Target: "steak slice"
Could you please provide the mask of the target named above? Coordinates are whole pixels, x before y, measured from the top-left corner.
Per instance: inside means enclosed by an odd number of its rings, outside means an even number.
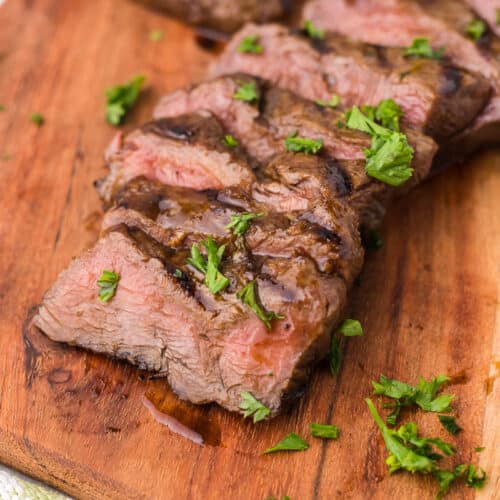
[[[224,142],[226,133],[217,119],[206,110],[194,113],[153,121],[124,136],[121,132],[116,135],[106,153],[106,161],[110,170],[108,176],[96,183],[97,190],[105,205],[109,205],[113,197],[113,193],[131,179],[142,175],[153,180],[157,179],[165,184],[188,187],[195,189],[219,189],[225,186],[252,182],[254,175],[248,163],[245,153],[239,148],[228,147]]]
[[[385,46],[409,46],[416,37],[428,37],[434,47],[446,47],[446,55],[457,65],[480,74],[490,82],[494,91],[490,100],[484,110],[469,127],[446,144],[440,157],[445,159],[456,159],[459,153],[469,153],[480,147],[492,144],[498,144],[500,135],[500,59],[497,38],[490,35],[475,42],[464,36],[464,24],[466,19],[473,19],[473,14],[460,0],[427,1],[417,2],[405,0],[358,0],[354,2],[347,0],[311,0],[304,9],[303,18],[310,20],[320,27],[345,35],[353,36],[366,43],[373,43]]]
[[[260,205],[268,210],[264,217],[254,220],[243,240],[221,229],[240,208],[218,199],[224,197],[213,191],[203,193],[165,186],[142,179],[135,179],[116,194],[117,206],[106,215],[104,232],[96,246],[72,263],[45,296],[33,323],[52,339],[123,358],[142,367],[166,375],[171,386],[180,396],[196,403],[216,402],[229,410],[238,411],[242,391],[248,391],[270,408],[273,416],[301,392],[313,362],[327,354],[332,329],[341,317],[346,298],[347,286],[342,267],[350,260],[351,273],[358,273],[363,258],[355,220],[348,208],[337,202],[337,208],[330,207],[328,226],[342,225],[350,240],[341,245],[326,228],[308,220],[273,211],[272,206]],[[215,297],[210,293],[198,271],[185,263],[192,243],[200,241],[208,235],[227,245],[220,269],[230,281],[229,287]],[[251,280],[256,280],[259,301],[268,310],[282,314],[285,318],[273,321],[271,330],[234,294]],[[119,273],[120,280],[114,297],[107,303],[99,302],[96,281],[104,268]],[[230,195],[239,206],[250,201],[249,193],[232,186]],[[351,215],[335,222],[335,214]]]
[[[187,23],[204,28],[208,28],[216,32],[232,33],[248,22],[254,21],[260,23],[281,18],[285,13],[288,2],[284,0],[269,0],[265,2],[256,0],[152,0],[137,0],[141,3],[162,11]]]
[[[364,226],[372,226],[379,221],[383,212],[380,202],[382,197],[389,198],[384,193],[402,192],[424,179],[428,174],[436,148],[434,141],[429,137],[411,129],[404,130],[415,150],[413,179],[403,188],[396,190],[366,175],[363,149],[369,147],[370,139],[365,133],[337,127],[337,123],[343,120],[343,113],[339,110],[320,106],[289,91],[272,86],[266,81],[243,74],[220,76],[213,80],[174,92],[162,98],[154,112],[155,118],[169,117],[184,113],[190,113],[206,108],[219,118],[228,131],[235,136],[249,153],[261,162],[265,162],[284,149],[284,141],[291,134],[297,131],[300,136],[323,140],[325,154],[341,173],[343,179],[337,191],[340,195],[350,196],[352,205],[359,213]],[[255,85],[258,99],[251,103],[233,98],[240,86],[248,83]]]
[[[458,68],[444,61],[424,60],[415,61],[404,57],[404,51],[400,49],[368,46],[334,34],[326,35],[324,40],[313,39],[293,33],[285,27],[278,25],[248,25],[236,34],[211,69],[211,75],[217,75],[238,72],[245,72],[266,78],[281,87],[289,89],[309,99],[320,99],[328,101],[334,93],[340,96],[344,106],[369,104],[374,105],[387,98],[392,98],[403,108],[405,121],[438,139],[450,136],[466,127],[486,105],[490,94],[490,85],[487,79]],[[238,48],[242,41],[249,36],[257,36],[264,50],[259,54],[241,53]]]
[[[500,7],[497,0],[465,0],[468,5],[481,17],[488,22],[490,28],[496,35],[500,37],[500,32],[499,13]]]

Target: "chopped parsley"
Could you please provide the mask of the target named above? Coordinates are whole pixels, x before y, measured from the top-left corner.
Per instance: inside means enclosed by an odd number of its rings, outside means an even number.
[[[326,101],[319,99],[315,100],[314,102],[318,105],[322,107],[331,107],[333,108],[339,105],[341,101],[340,97],[337,95],[332,95],[330,101]]]
[[[234,99],[241,100],[247,102],[251,102],[258,99],[256,84],[254,81],[248,82],[250,83],[240,85],[235,94],[234,95]]]
[[[268,497],[264,500],[279,500],[275,497]],[[285,495],[285,496],[282,497],[281,500],[290,500],[290,497]]]
[[[311,20],[306,20],[304,23],[304,28],[305,32],[310,38],[315,39],[321,39],[321,40],[325,38],[325,34],[324,30],[322,30],[314,26],[314,25]]]
[[[305,450],[309,448],[309,444],[301,438],[301,437],[294,433],[291,433],[274,446],[265,450],[264,453],[265,454],[273,453],[281,451],[300,451]]]
[[[334,334],[331,339],[330,348],[328,355],[329,366],[331,372],[333,376],[337,375],[340,369],[342,359],[341,350],[341,340],[338,336]]]
[[[375,395],[382,395],[395,400],[395,403],[389,403],[384,405],[385,408],[392,408],[392,411],[387,418],[387,422],[391,425],[395,425],[401,408],[407,406],[416,405],[425,411],[432,412],[445,412],[450,411],[450,404],[454,397],[452,394],[442,394],[437,397],[437,393],[443,384],[449,380],[447,376],[440,375],[427,382],[423,377],[419,377],[419,381],[416,387],[409,384],[396,380],[390,379],[381,374],[379,382],[372,381]]]
[[[264,217],[264,213],[260,212],[261,213],[243,213],[230,216],[230,223],[224,227],[225,229],[232,230],[233,234],[237,236],[242,236],[247,230],[252,219]]]
[[[363,332],[361,324],[358,320],[348,319],[343,321],[337,331],[347,337],[362,336]]]
[[[10,161],[8,160],[12,159],[12,155],[8,154],[9,153],[5,153],[0,155],[0,161]]]
[[[413,473],[432,474],[439,484],[437,499],[441,499],[448,489],[453,481],[464,476],[466,486],[474,488],[483,488],[486,478],[486,474],[482,469],[479,475],[474,465],[460,464],[452,470],[441,469],[438,465],[438,461],[444,456],[434,450],[436,449],[448,456],[452,455],[455,451],[454,447],[438,438],[426,438],[418,436],[418,429],[416,424],[411,422],[402,426],[397,430],[390,429],[384,424],[373,403],[369,398],[365,400],[374,419],[380,430],[389,453],[386,463],[390,473],[400,470],[405,470]]]
[[[45,119],[43,115],[39,113],[35,113],[31,115],[31,120],[35,125],[39,127],[43,125],[45,121]]]
[[[260,43],[259,35],[253,35],[244,38],[238,47],[238,51],[242,53],[248,53],[259,54],[263,52],[263,47]]]
[[[296,132],[292,133],[285,141],[286,151],[297,153],[302,152],[306,154],[316,154],[322,149],[323,145],[322,139],[318,140],[314,139],[298,137]]]
[[[156,29],[149,32],[149,39],[152,41],[160,41],[162,40],[164,36],[164,32],[162,30]]]
[[[1,104],[0,105],[0,112],[2,112],[6,110],[6,109],[5,105]]]
[[[365,105],[361,107],[361,110],[368,118],[384,127],[396,132],[400,132],[399,121],[403,115],[403,111],[397,103],[392,99],[384,99],[376,106]]]
[[[404,56],[412,56],[421,58],[436,59],[441,59],[445,52],[445,47],[442,47],[436,50],[432,49],[429,43],[429,38],[415,38],[413,41],[411,46],[405,49]]]
[[[200,243],[206,249],[207,257],[207,261],[201,253],[200,248],[195,244],[192,245],[191,250],[191,257],[186,261],[191,265],[200,271],[205,274],[205,283],[209,289],[214,295],[222,291],[229,285],[229,281],[218,269],[225,249],[225,245],[217,246],[214,240],[210,237]]]
[[[238,140],[235,139],[232,135],[228,134],[229,135],[225,135],[224,140],[225,145],[232,148],[237,147],[239,144]]]
[[[447,415],[438,415],[439,420],[442,425],[449,433],[454,435],[458,433],[463,430],[462,429],[455,421],[455,417]]]
[[[484,451],[485,447],[477,447],[473,450],[476,452],[480,452]]]
[[[497,8],[496,11],[496,25],[500,25],[500,8]]]
[[[337,439],[339,434],[339,430],[337,426],[333,425],[312,423],[310,425],[310,432],[311,436],[318,438],[327,439]]]
[[[479,19],[472,19],[465,27],[465,32],[468,37],[473,40],[477,41],[484,35],[487,30],[487,26],[485,22]]]
[[[250,392],[241,392],[241,402],[239,408],[244,411],[244,419],[252,415],[254,424],[259,422],[263,420],[270,414],[270,410],[256,399]]]
[[[100,276],[97,281],[97,285],[99,286],[99,290],[98,294],[99,298],[102,302],[107,302],[113,298],[116,292],[117,287],[120,279],[120,275],[116,273],[111,271],[103,270]]]
[[[183,272],[179,269],[177,269],[179,268],[175,269],[174,276],[178,278],[182,278],[183,276]]]
[[[256,281],[254,280],[248,283],[244,288],[237,293],[237,298],[241,300],[245,304],[251,308],[255,313],[264,323],[267,329],[270,330],[271,328],[271,321],[274,319],[284,319],[283,315],[270,311],[265,310],[260,304],[258,300],[256,286]]]
[[[138,98],[141,88],[145,80],[144,75],[138,75],[128,82],[124,84],[110,87],[105,91],[106,101],[106,120],[111,124],[115,126],[121,124],[128,110],[130,110]]]
[[[372,138],[370,148],[364,150],[365,156],[367,160],[365,169],[368,175],[392,186],[399,186],[408,180],[413,175],[413,170],[410,166],[413,158],[414,149],[409,145],[406,135],[389,129],[380,125],[362,113],[358,107],[356,105],[346,113],[346,124],[348,128],[359,130],[364,132],[370,134]]]

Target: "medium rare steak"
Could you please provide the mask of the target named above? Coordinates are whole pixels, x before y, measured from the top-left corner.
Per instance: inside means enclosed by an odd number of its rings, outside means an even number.
[[[268,160],[284,148],[284,141],[291,133],[298,132],[299,136],[322,139],[325,153],[341,171],[346,181],[345,194],[351,196],[351,202],[365,226],[375,226],[384,214],[382,199],[386,202],[389,195],[396,190],[366,175],[363,149],[369,147],[370,139],[366,134],[344,128],[338,128],[336,124],[344,119],[343,111],[318,105],[289,91],[271,86],[268,82],[245,74],[220,76],[213,80],[174,92],[162,98],[154,112],[155,118],[170,117],[205,109],[216,115],[229,132],[237,138],[251,156],[262,162]],[[428,174],[436,148],[434,140],[412,129],[404,129],[415,151],[413,180],[397,191],[405,190],[424,179]],[[251,102],[235,99],[235,95],[240,86],[250,84],[255,86],[257,98]]]
[[[106,153],[106,161],[110,170],[108,176],[95,184],[104,204],[110,204],[114,192],[130,180],[141,175],[153,180],[157,179],[166,184],[188,187],[195,189],[218,189],[229,184],[238,184],[252,181],[253,174],[243,151],[239,148],[227,147],[224,142],[226,133],[217,119],[209,112],[202,111],[195,113],[158,120],[146,124],[139,129],[125,136],[121,132],[116,135]]]
[[[354,105],[375,105],[384,99],[393,98],[404,111],[404,121],[439,139],[450,136],[466,127],[486,105],[490,92],[490,85],[487,79],[458,68],[446,62],[427,59],[416,61],[404,57],[404,51],[397,48],[385,48],[360,44],[338,35],[326,35],[322,41],[291,33],[287,28],[279,25],[248,25],[235,35],[211,70],[212,75],[244,72],[263,77],[281,87],[289,89],[309,99],[321,99],[327,101],[335,94],[340,96],[343,104],[348,107]],[[256,35],[263,49],[261,53],[241,53],[238,48],[244,39]]]
[[[123,358],[144,368],[164,374],[172,387],[180,396],[196,403],[216,402],[230,410],[238,411],[242,391],[249,391],[275,414],[292,398],[300,393],[312,363],[327,354],[331,330],[340,319],[345,302],[348,283],[360,270],[362,254],[356,220],[351,211],[321,184],[300,190],[301,202],[291,201],[286,210],[280,211],[262,201],[253,201],[250,193],[233,186],[228,193],[214,191],[200,192],[164,186],[144,179],[135,179],[116,194],[117,206],[106,215],[103,234],[95,247],[73,262],[46,294],[34,323],[52,339]],[[208,236],[226,246],[219,270],[229,279],[229,286],[216,296],[209,292],[198,269],[186,263],[193,243],[198,243]],[[235,294],[252,279],[257,285],[259,305],[280,314],[280,319],[271,320],[270,328]],[[237,237],[225,228],[231,217],[249,204],[254,209],[265,210],[242,237]],[[119,273],[120,279],[114,298],[104,304],[99,300],[96,281],[104,268]],[[318,211],[317,200],[306,200],[308,195],[318,196],[318,190],[332,200]],[[293,185],[285,196],[298,196]],[[341,236],[330,229],[342,227]]]
[[[500,6],[498,0],[465,0],[468,5],[481,17],[488,22],[490,29],[494,31],[497,36],[500,36],[500,29],[499,16]]]
[[[163,11],[187,23],[204,28],[208,28],[216,32],[232,33],[248,22],[264,22],[278,19],[284,15],[290,2],[286,0],[268,0],[264,2],[257,0],[138,0],[139,2]]]

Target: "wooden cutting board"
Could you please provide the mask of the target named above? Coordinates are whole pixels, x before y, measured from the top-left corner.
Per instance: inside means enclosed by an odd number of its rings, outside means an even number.
[[[96,240],[102,215],[92,181],[105,173],[102,155],[115,130],[104,122],[103,90],[143,72],[150,84],[127,121],[126,129],[147,120],[160,94],[201,78],[214,53],[200,47],[190,29],[122,0],[8,0],[0,9],[0,103],[7,107],[0,115],[0,430],[0,461],[82,498],[213,499],[259,499],[289,495],[292,500],[344,498],[432,499],[436,489],[431,479],[401,474],[389,477],[384,464],[385,448],[363,399],[371,394],[370,381],[384,374],[414,383],[420,374],[429,377],[445,372],[453,377],[448,392],[456,393],[455,407],[463,432],[451,440],[460,449],[456,461],[479,463],[491,474],[487,488],[476,496],[484,499],[499,498],[500,330],[498,299],[500,231],[500,151],[489,151],[425,184],[390,209],[383,232],[384,248],[368,254],[360,285],[353,291],[351,316],[362,321],[366,335],[346,342],[342,370],[334,379],[325,365],[318,367],[304,399],[287,414],[258,426],[213,406],[197,407],[179,401],[162,380],[148,380],[147,375],[131,366],[53,343],[28,327],[29,312],[67,263]],[[311,446],[307,452],[264,456],[260,453],[292,430],[307,437],[309,422],[336,423],[342,431],[338,442],[309,439]],[[154,420],[142,403],[145,393],[162,409],[206,435],[210,444],[200,447],[174,434]],[[446,437],[434,414],[407,413],[404,419],[415,418],[426,432]],[[472,498],[476,493],[462,487],[454,488],[448,498]],[[29,119],[35,111],[44,114],[45,124],[38,129]],[[154,42],[148,36],[154,28],[164,31],[164,40]],[[472,450],[479,446],[487,447],[480,455]]]

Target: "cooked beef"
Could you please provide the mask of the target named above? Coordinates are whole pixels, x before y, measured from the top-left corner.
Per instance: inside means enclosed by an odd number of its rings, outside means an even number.
[[[468,5],[481,17],[489,23],[490,29],[494,31],[497,36],[500,36],[500,24],[498,20],[499,18],[500,4],[499,6],[498,0],[465,0]]]
[[[257,0],[137,0],[142,3],[171,15],[186,23],[210,29],[216,32],[232,33],[248,22],[263,22],[278,19],[285,14],[289,0],[268,0],[264,2]]]
[[[481,39],[476,42],[464,37],[464,20],[473,18],[473,14],[464,5],[460,0],[427,1],[419,2],[404,0],[358,0],[354,2],[347,0],[312,0],[306,5],[303,15],[304,19],[312,20],[317,26],[342,34],[355,37],[366,43],[373,43],[385,46],[409,46],[416,37],[428,37],[434,47],[446,47],[446,55],[459,66],[480,74],[490,82],[494,90],[492,97],[481,115],[460,135],[452,139],[440,156],[450,157],[449,152],[455,150],[454,160],[458,156],[456,152],[457,146],[462,155],[485,145],[498,143],[500,135],[500,59],[497,39],[491,36],[487,40]],[[461,145],[467,146],[467,150],[460,148]]]
[[[109,204],[115,191],[131,179],[143,175],[152,180],[157,179],[166,184],[188,187],[195,189],[219,189],[228,185],[252,181],[254,176],[243,151],[238,147],[232,148],[225,145],[225,131],[216,118],[208,112],[202,111],[195,113],[153,121],[125,136],[120,131],[114,138],[106,153],[106,160],[110,170],[108,176],[96,183],[97,189],[104,203]]]
[[[300,136],[323,139],[325,153],[342,173],[344,194],[351,196],[351,202],[365,226],[372,226],[379,222],[384,211],[381,201],[396,190],[366,175],[363,149],[369,147],[370,140],[366,134],[335,126],[338,122],[343,120],[343,113],[339,110],[320,106],[289,91],[270,86],[267,82],[244,74],[237,74],[220,77],[186,89],[176,91],[162,98],[154,113],[156,118],[169,117],[205,109],[217,116],[230,133],[234,135],[251,155],[261,161],[266,161],[284,148],[284,140],[292,133],[297,131]],[[404,129],[415,150],[413,165],[414,177],[403,190],[419,182],[427,176],[436,148],[435,144],[429,137],[410,129]],[[234,96],[240,85],[254,83],[259,99],[250,103],[235,99]]]
[[[444,62],[429,59],[416,61],[404,57],[404,51],[398,48],[387,48],[365,45],[338,35],[327,35],[324,40],[313,39],[290,32],[287,28],[277,25],[248,25],[235,35],[213,67],[210,73],[217,75],[241,71],[260,76],[310,99],[329,100],[333,94],[340,95],[344,106],[368,104],[375,105],[384,99],[393,98],[404,111],[404,120],[438,139],[449,136],[465,128],[484,107],[489,98],[490,86],[488,80]],[[237,49],[242,40],[249,36],[258,36],[263,49],[261,54],[242,53]]]
[[[276,413],[302,389],[313,361],[326,355],[332,328],[341,318],[348,284],[360,269],[362,254],[356,223],[351,211],[319,184],[308,192],[301,190],[300,196],[318,196],[318,190],[330,197],[331,203],[323,207],[314,221],[317,200],[295,203],[282,212],[263,202],[253,201],[250,192],[233,187],[227,192],[198,192],[165,186],[142,179],[136,179],[116,193],[117,206],[106,215],[103,235],[95,247],[71,264],[45,296],[34,323],[52,339],[123,358],[142,367],[166,375],[171,386],[180,396],[196,403],[216,402],[231,410],[238,410],[242,391],[249,391]],[[212,236],[218,243],[227,245],[220,269],[230,281],[229,287],[217,296],[212,295],[203,283],[201,274],[185,262],[191,246],[207,236]],[[253,278],[258,282],[258,299],[266,309],[283,315],[285,319],[273,320],[270,332],[251,309],[237,299],[235,293]],[[250,204],[252,209],[265,210],[265,216],[254,221],[242,240],[223,229],[231,216]],[[121,276],[115,296],[105,304],[98,300],[96,281],[103,269],[113,270]],[[330,230],[339,226],[339,234]]]

